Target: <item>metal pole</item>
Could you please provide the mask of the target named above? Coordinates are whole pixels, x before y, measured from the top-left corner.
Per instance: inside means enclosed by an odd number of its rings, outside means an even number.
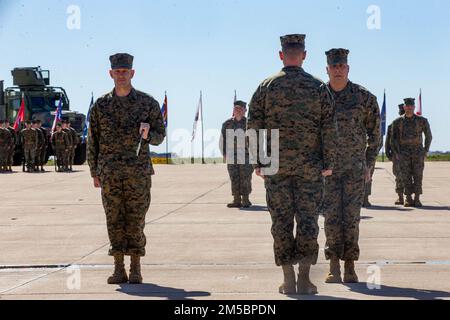
[[[201,113],[202,131],[202,164],[206,164],[204,156],[204,121],[203,108],[202,95],[202,91],[201,93],[200,99],[201,101]]]
[[[166,164],[169,164],[169,144],[168,140],[169,140],[168,134],[168,130],[166,126]]]

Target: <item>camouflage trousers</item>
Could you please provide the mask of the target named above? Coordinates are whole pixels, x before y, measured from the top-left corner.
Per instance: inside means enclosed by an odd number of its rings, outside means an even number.
[[[361,164],[360,166],[356,166],[351,170],[340,173],[335,173],[330,177],[326,177],[325,182],[324,207],[326,243],[325,248],[325,255],[327,260],[334,258],[345,260],[358,260],[360,252],[358,243],[359,237],[360,212],[364,200],[365,178],[364,176],[365,166]]]
[[[396,193],[399,194],[404,194],[404,188],[403,184],[401,180],[401,172],[400,161],[396,159],[395,160],[395,156],[393,160],[392,159],[393,165],[393,173],[395,177],[396,187]]]
[[[373,174],[374,176],[375,167],[375,165],[371,170],[370,181],[365,183],[365,195],[368,196],[372,194]]]
[[[36,155],[36,148],[24,148],[24,155],[25,161],[27,168],[34,168],[35,159]]]
[[[72,166],[73,166],[74,162],[74,161],[76,146],[74,146],[70,149],[69,156],[69,165]]]
[[[1,170],[7,166],[8,164],[9,149],[4,148],[0,147],[0,170]]]
[[[37,150],[36,157],[36,165],[39,166],[44,166],[46,163],[45,159],[46,157],[46,151],[47,147],[45,146],[43,146]]]
[[[125,178],[112,174],[103,174],[100,178],[102,190],[102,200],[106,216],[107,226],[110,243],[109,255],[119,254],[145,256],[146,252],[146,237],[144,233],[146,214],[149,208],[151,200],[151,177],[135,171]]]
[[[41,157],[42,151],[44,147],[43,146],[36,149],[35,163],[35,166],[40,166],[44,164],[40,164],[43,162],[42,161]]]
[[[55,151],[56,158],[57,162],[57,167],[60,168],[67,168],[66,153],[65,149],[60,149],[56,148]]]
[[[13,166],[15,150],[15,146],[14,146],[8,151],[7,158],[7,165],[12,167]]]
[[[297,176],[286,176],[277,175],[265,177],[265,182],[267,203],[272,221],[272,226],[271,231],[274,241],[274,250],[275,262],[277,266],[286,265],[292,265],[297,263],[308,264],[316,264],[318,256],[319,247],[317,239],[319,234],[318,217],[318,211],[322,196],[323,183],[320,176],[313,178],[304,178]],[[294,232],[294,221],[297,223]]]
[[[40,162],[42,166],[46,165],[47,161],[46,163],[47,146],[45,146],[41,149],[40,156]]]
[[[415,195],[420,195],[423,193],[422,186],[423,174],[425,162],[423,151],[415,152],[407,153],[400,155],[399,163],[401,174],[401,180],[404,186],[406,195],[417,194]]]
[[[65,153],[65,161],[68,167],[69,165],[70,167],[71,161],[72,147],[69,147]]]
[[[252,165],[247,164],[237,165],[230,165],[230,163],[227,167],[231,182],[232,196],[246,196],[250,195],[252,191],[252,187],[251,183],[253,171],[254,171]]]

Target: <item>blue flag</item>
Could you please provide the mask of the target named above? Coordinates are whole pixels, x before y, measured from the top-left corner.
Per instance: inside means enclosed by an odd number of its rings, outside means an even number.
[[[56,131],[56,127],[57,123],[61,122],[62,118],[62,97],[59,101],[59,104],[55,113],[55,116],[52,128],[52,134]]]
[[[386,135],[386,92],[384,92],[384,99],[382,108],[381,113],[381,133],[383,137]]]
[[[94,103],[94,97],[92,93],[92,95],[90,105],[87,116],[85,121],[85,125],[83,130],[82,143],[85,143],[87,137],[89,125],[89,121],[90,113],[92,107]]]

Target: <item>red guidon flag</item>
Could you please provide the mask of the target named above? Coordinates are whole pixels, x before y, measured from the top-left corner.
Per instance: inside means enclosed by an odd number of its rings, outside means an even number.
[[[20,123],[24,121],[25,113],[25,100],[23,95],[20,107],[17,115],[16,118],[14,125],[14,130],[18,130],[20,126]]]

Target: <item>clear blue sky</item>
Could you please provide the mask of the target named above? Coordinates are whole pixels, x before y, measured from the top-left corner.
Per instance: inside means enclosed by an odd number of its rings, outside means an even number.
[[[204,91],[205,129],[219,129],[222,123],[231,113],[234,90],[238,90],[238,98],[248,101],[261,80],[278,71],[282,66],[277,56],[280,35],[291,33],[307,33],[308,58],[304,66],[305,70],[327,81],[325,51],[333,47],[344,47],[350,49],[351,80],[366,87],[377,96],[381,107],[384,87],[387,91],[389,123],[397,116],[397,106],[404,97],[418,97],[420,87],[423,91],[424,115],[429,119],[434,135],[432,150],[450,150],[450,100],[448,96],[450,80],[450,0],[440,0],[415,2],[378,0],[274,1],[235,0],[231,1],[198,0],[186,1],[111,1],[57,0],[23,1],[0,0],[0,37],[1,45],[0,78],[11,84],[10,70],[17,66],[40,66],[51,70],[52,84],[65,87],[70,97],[73,109],[86,113],[89,105],[91,91],[97,96],[111,90],[112,83],[108,75],[110,53],[127,52],[135,55],[136,76],[134,86],[151,94],[161,103],[166,89],[169,96],[170,136],[182,129],[191,132],[200,89]],[[66,12],[69,5],[78,5],[81,10],[81,30],[70,30],[65,26],[69,16]],[[370,4],[381,8],[381,30],[368,30],[366,23],[369,15],[366,11]],[[190,142],[174,136],[171,146]]]

